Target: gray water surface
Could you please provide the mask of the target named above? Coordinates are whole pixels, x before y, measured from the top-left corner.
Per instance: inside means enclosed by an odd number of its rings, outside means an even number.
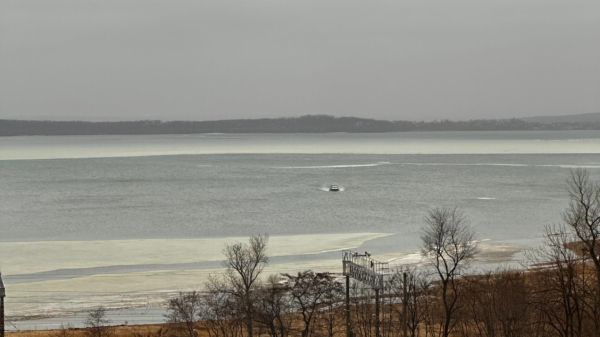
[[[354,248],[381,254],[396,252],[418,252],[420,230],[427,210],[438,206],[462,208],[481,241],[530,247],[536,244],[546,225],[560,223],[562,210],[569,204],[565,183],[571,168],[587,168],[595,179],[600,177],[600,132],[584,132],[533,132],[289,135],[104,136],[60,137],[20,137],[0,139],[0,242],[65,241],[84,241],[138,239],[163,239],[237,237],[260,233],[283,235],[326,233],[390,233]],[[24,287],[42,281],[48,292],[45,306],[37,310],[31,293],[13,294],[13,305],[21,305],[23,312],[45,314],[50,304],[60,303],[53,315],[68,307],[71,313],[79,308],[68,292],[57,294],[52,281],[73,281],[84,289],[86,277],[121,274],[130,276],[161,270],[183,271],[219,268],[219,261],[206,262],[199,258],[197,262],[182,262],[175,259],[165,263],[129,265],[117,260],[106,264],[48,270],[32,266],[32,272],[6,276],[8,287]],[[307,268],[335,258],[339,252],[323,252],[310,255],[281,255],[273,263],[296,263]],[[95,297],[88,297],[80,309],[95,305]],[[327,192],[330,184],[341,185],[343,192]],[[0,256],[0,266],[10,264],[6,257]],[[169,284],[164,287],[176,292],[178,284]],[[110,295],[110,284],[102,292]],[[125,295],[116,292],[116,299]]]

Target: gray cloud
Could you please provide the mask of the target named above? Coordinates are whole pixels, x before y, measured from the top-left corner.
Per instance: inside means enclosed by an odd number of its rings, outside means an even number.
[[[454,1],[348,0],[5,0],[0,3],[0,118],[115,120],[132,119],[206,119],[294,115],[321,113],[396,119],[487,118],[600,111],[600,2],[575,0],[460,0]]]

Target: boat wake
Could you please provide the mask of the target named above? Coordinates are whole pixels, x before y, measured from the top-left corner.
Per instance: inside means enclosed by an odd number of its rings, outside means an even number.
[[[407,162],[402,163],[398,163],[398,165],[413,166],[479,166],[502,167],[529,167],[558,168],[573,169],[577,168],[594,169],[600,169],[600,165],[585,164],[581,165],[573,164],[532,164],[510,163],[443,163],[435,162],[429,163]]]
[[[330,192],[330,186],[322,186],[318,188],[320,189],[318,190],[326,192]],[[338,186],[339,190],[339,192],[341,192],[345,191],[345,188],[342,186]]]
[[[284,169],[326,169],[349,168],[373,167],[392,164],[389,162],[376,162],[378,163],[358,164],[353,164],[333,165],[311,166],[287,166],[275,167],[273,168]]]
[[[533,166],[528,164],[505,163],[426,163],[408,162],[404,162],[397,165],[423,166],[493,166],[516,167],[528,167]]]
[[[546,165],[537,165],[535,166],[542,167],[555,167],[569,169],[583,168],[584,169],[596,169],[600,168],[600,165],[584,165],[564,164],[548,164]]]

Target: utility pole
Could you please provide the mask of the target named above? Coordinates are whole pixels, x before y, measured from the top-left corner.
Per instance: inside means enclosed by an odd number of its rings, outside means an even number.
[[[2,276],[0,272],[0,337],[5,337],[5,326],[4,322],[5,318],[4,313],[4,308],[5,288],[2,280]]]
[[[350,307],[350,276],[346,274],[346,296],[345,303],[346,309],[345,307],[346,319],[346,336],[349,337],[353,337],[352,334],[351,320]]]
[[[375,289],[375,337],[381,337],[380,332],[380,289]]]

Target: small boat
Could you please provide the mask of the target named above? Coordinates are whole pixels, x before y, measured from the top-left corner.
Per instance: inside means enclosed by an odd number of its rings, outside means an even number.
[[[329,191],[332,192],[339,192],[340,190],[339,186],[337,185],[332,185],[329,187]]]

